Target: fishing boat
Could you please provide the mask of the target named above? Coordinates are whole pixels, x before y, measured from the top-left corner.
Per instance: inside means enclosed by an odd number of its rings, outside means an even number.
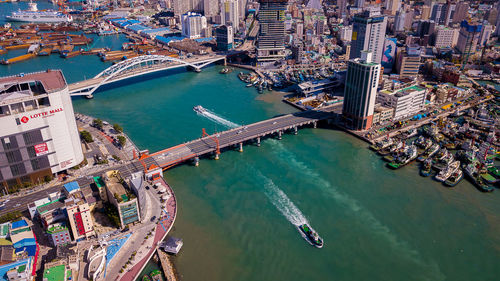
[[[458,161],[453,161],[453,162],[440,171],[436,176],[435,179],[441,182],[443,182],[447,180],[450,176],[460,168],[460,162]]]
[[[423,162],[424,161],[429,158],[430,158],[436,153],[437,153],[440,147],[438,144],[434,143],[422,154],[422,155],[417,158],[417,161]]]
[[[420,175],[424,177],[428,177],[431,173],[432,169],[432,160],[430,159],[426,159],[428,160],[425,160],[420,171]]]
[[[384,149],[379,150],[378,153],[378,154],[382,156],[386,156],[387,155],[395,152],[403,147],[403,143],[404,142],[400,141],[399,142],[388,147]]]
[[[467,165],[464,170],[466,175],[470,178],[474,185],[481,191],[486,192],[490,192],[494,191],[493,187],[492,187],[485,183],[479,175],[477,165],[474,163],[470,163],[472,164]]]
[[[434,163],[433,168],[440,171],[446,168],[447,167],[455,160],[453,154],[447,152],[446,156],[443,158],[439,160]]]
[[[387,137],[388,138],[385,138],[380,141],[375,143],[374,145],[370,146],[371,149],[377,151],[385,148],[393,144],[393,140],[392,139]]]
[[[449,187],[453,187],[457,185],[463,178],[463,171],[459,168],[444,182],[445,185]]]
[[[311,228],[308,224],[304,224],[297,226],[304,239],[312,245],[318,248],[322,248],[323,246],[323,239],[319,236],[315,230]]]
[[[387,164],[389,168],[394,169],[398,169],[406,165],[412,161],[417,158],[417,148],[415,145],[411,145],[393,161],[392,162]]]

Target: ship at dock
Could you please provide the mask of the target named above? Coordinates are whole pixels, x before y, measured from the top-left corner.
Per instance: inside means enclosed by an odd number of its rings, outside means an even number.
[[[297,226],[298,229],[301,234],[305,240],[313,246],[317,247],[318,248],[322,248],[323,246],[323,239],[319,236],[315,230],[311,228],[308,224],[304,224]]]
[[[64,13],[52,10],[48,10],[38,11],[37,4],[30,1],[28,10],[20,10],[12,12],[11,15],[6,16],[6,19],[10,21],[27,22],[34,22],[53,23],[68,22],[72,22],[73,20],[71,16]]]

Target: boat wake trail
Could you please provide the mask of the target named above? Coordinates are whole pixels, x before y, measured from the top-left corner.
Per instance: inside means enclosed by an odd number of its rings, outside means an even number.
[[[219,115],[207,109],[202,110],[204,111],[198,111],[197,114],[210,120],[211,121],[224,126],[230,129],[236,128],[242,126],[238,124],[230,121]]]
[[[260,171],[256,170],[256,178],[260,179],[263,183],[264,187],[264,192],[270,201],[282,214],[289,222],[296,226],[303,224],[308,223],[306,218],[302,213],[283,191],[277,186],[276,186],[272,180],[263,175]]]
[[[274,147],[273,151],[282,161],[286,161],[287,165],[292,166],[293,170],[303,174],[302,179],[308,180],[312,184],[317,186],[335,200],[346,207],[351,211],[356,214],[363,224],[371,228],[373,232],[388,241],[392,248],[399,252],[403,256],[412,262],[425,268],[426,279],[431,280],[443,280],[445,276],[441,272],[437,263],[433,261],[424,261],[417,250],[413,249],[406,241],[402,241],[386,226],[382,223],[368,210],[361,205],[357,200],[338,190],[338,188],[320,176],[320,174],[301,161],[281,143],[271,138],[270,142]]]

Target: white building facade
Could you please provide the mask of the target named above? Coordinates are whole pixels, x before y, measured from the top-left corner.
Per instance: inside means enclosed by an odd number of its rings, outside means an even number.
[[[205,17],[200,14],[190,12],[187,13],[182,15],[181,19],[182,25],[182,35],[188,38],[193,39],[200,38],[203,30],[207,27],[207,22],[206,17]]]
[[[383,106],[393,108],[394,110],[393,120],[395,121],[410,117],[418,113],[424,109],[426,95],[426,91],[425,89],[415,85],[405,88],[392,92],[387,90],[383,90],[378,93],[377,98],[377,102],[383,105]]]
[[[84,158],[74,115],[72,103],[64,76],[61,71],[54,70],[43,72],[0,78],[0,186],[9,187],[27,182],[39,183],[47,176],[60,172],[80,164]]]

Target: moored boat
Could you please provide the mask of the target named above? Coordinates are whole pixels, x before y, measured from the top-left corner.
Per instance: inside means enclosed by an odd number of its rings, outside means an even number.
[[[447,180],[456,170],[460,168],[460,162],[458,161],[453,161],[453,162],[440,171],[436,176],[435,179],[441,182],[443,182]]]
[[[428,177],[431,173],[432,169],[432,161],[431,159],[427,159],[422,165],[422,167],[420,171],[420,175],[424,177]]]
[[[453,187],[457,185],[463,178],[463,172],[459,167],[444,183],[445,185],[449,187]]]
[[[468,165],[467,165],[464,170],[466,175],[470,178],[473,184],[481,191],[486,192],[490,192],[494,191],[493,187],[490,186],[484,182],[478,173],[478,169],[476,163],[472,163]]]
[[[323,246],[323,239],[319,236],[315,230],[311,228],[308,224],[304,224],[297,226],[297,227],[305,240],[307,241],[312,245],[318,248],[322,248]]]
[[[403,152],[390,163],[387,164],[389,168],[396,169],[400,168],[406,165],[412,161],[417,158],[417,148],[415,145],[411,145]]]

